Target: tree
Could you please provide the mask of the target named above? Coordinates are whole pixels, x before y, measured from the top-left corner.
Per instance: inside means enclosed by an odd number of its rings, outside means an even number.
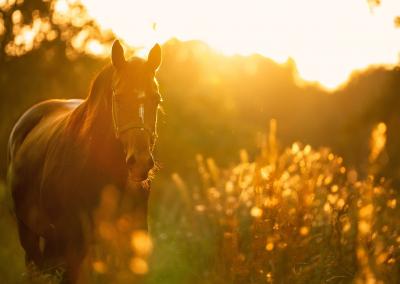
[[[77,0],[4,0],[0,2],[0,65],[4,66],[6,62],[16,57],[21,56],[44,45],[57,46],[59,51],[67,56],[72,57],[86,52],[88,48],[92,47],[96,44],[103,43],[111,41],[113,37],[110,32],[106,33],[101,30],[92,18],[90,18],[84,6]]]

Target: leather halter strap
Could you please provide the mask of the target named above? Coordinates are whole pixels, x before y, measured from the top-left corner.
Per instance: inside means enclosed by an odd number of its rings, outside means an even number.
[[[116,96],[114,90],[112,92],[112,115],[114,130],[117,140],[120,136],[120,134],[128,130],[133,129],[137,129],[142,131],[146,131],[153,139],[156,135],[155,132],[150,129],[145,125],[144,120],[144,116],[141,117],[142,118],[142,122],[141,123],[135,122],[129,122],[123,125],[119,125],[118,114],[118,109],[116,100]],[[144,115],[144,113],[140,114]]]

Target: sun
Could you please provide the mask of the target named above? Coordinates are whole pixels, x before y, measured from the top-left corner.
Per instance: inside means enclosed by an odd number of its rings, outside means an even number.
[[[83,0],[90,14],[105,28],[111,29],[119,36],[135,47],[149,48],[156,42],[162,43],[173,37],[185,40],[197,39],[205,42],[214,48],[226,54],[246,54],[259,53],[278,62],[285,62],[289,57],[295,60],[301,79],[318,82],[327,88],[334,89],[347,80],[352,71],[379,64],[398,64],[400,44],[400,30],[394,27],[394,17],[400,14],[400,0],[384,0],[381,6],[372,11],[365,0],[340,0],[332,1],[310,0],[295,1],[289,0],[201,0],[172,0],[168,1],[158,0],[125,0],[105,1]]]

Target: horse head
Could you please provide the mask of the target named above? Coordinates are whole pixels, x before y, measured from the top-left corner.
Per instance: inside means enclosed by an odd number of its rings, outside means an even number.
[[[157,114],[161,100],[161,96],[159,92],[158,85],[155,78],[155,74],[161,62],[161,48],[157,43],[149,52],[147,60],[135,57],[130,60],[125,60],[124,51],[118,40],[113,43],[111,59],[114,71],[112,81],[112,118],[116,138],[122,143],[125,154],[125,160],[131,180],[139,182],[147,179],[149,172],[154,166],[154,162],[152,154],[157,134],[156,123],[157,125]]]

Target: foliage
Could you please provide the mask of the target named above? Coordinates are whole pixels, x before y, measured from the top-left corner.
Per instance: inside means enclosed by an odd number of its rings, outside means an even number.
[[[106,42],[112,39],[111,33],[106,34],[100,30],[92,18],[90,18],[80,1],[72,0],[7,0],[0,3],[0,66],[3,65],[14,57],[23,55],[35,49],[38,49],[43,44],[57,46],[68,56],[74,56],[85,51],[91,45],[102,42]]]
[[[385,179],[376,180],[372,175],[363,180],[358,179],[357,172],[344,166],[343,159],[335,155],[325,148],[315,151],[308,144],[303,148],[299,142],[280,152],[274,134],[275,126],[272,122],[272,131],[255,162],[249,162],[246,152],[241,152],[241,163],[228,170],[218,169],[212,159],[198,158],[199,172],[202,177],[203,185],[201,190],[194,191],[191,208],[197,212],[195,218],[207,218],[216,233],[214,237],[216,251],[214,255],[212,271],[206,283],[398,283],[400,253],[399,210],[397,205],[400,195]]]
[[[347,83],[333,93],[326,92],[317,85],[299,85],[295,62],[291,60],[282,65],[257,55],[249,56],[224,56],[212,50],[203,43],[193,41],[187,42],[172,40],[163,45],[164,60],[158,75],[162,92],[165,98],[163,105],[166,115],[160,119],[160,136],[157,155],[166,168],[161,173],[178,172],[187,179],[191,179],[195,169],[191,162],[198,152],[214,157],[224,166],[231,164],[237,149],[247,148],[251,157],[256,152],[255,141],[265,126],[265,122],[271,119],[278,119],[280,126],[280,140],[283,146],[290,146],[293,141],[300,140],[315,147],[328,146],[345,158],[347,164],[357,167],[361,175],[365,175],[365,166],[368,162],[368,143],[371,130],[377,123],[384,122],[387,126],[388,138],[386,152],[380,174],[399,180],[400,153],[397,146],[400,142],[399,125],[399,111],[400,73],[398,68],[388,69],[378,67],[356,72],[352,76]]]

